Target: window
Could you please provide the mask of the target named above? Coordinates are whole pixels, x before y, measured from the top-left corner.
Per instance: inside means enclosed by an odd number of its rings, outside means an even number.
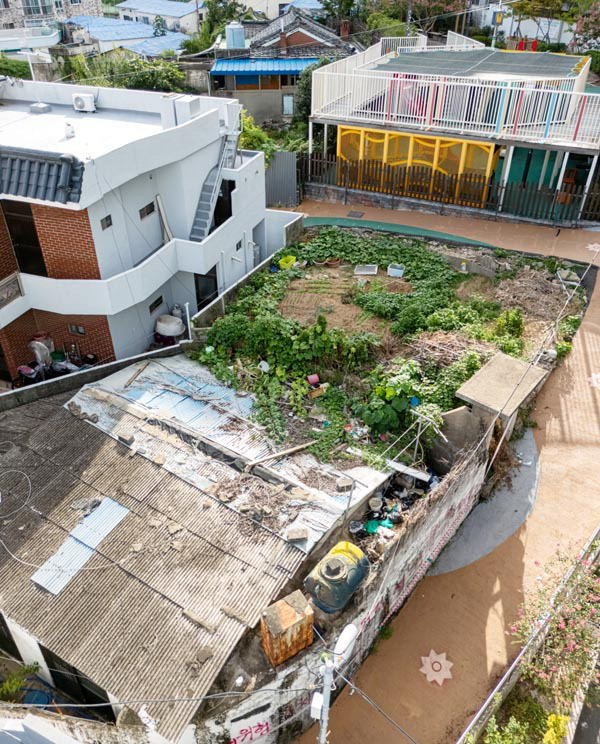
[[[149,25],[150,23],[149,17],[142,17],[142,22],[145,24]]]
[[[240,251],[242,248],[242,242],[241,240],[236,243],[236,251]]]
[[[51,14],[53,13],[52,5],[44,0],[23,0],[23,11],[26,16],[37,16]]]
[[[155,211],[155,206],[154,202],[150,202],[150,203],[146,205],[139,210],[140,219],[143,219],[151,214]]]
[[[112,226],[112,218],[110,214],[102,218],[100,222],[102,230],[105,230]]]
[[[280,88],[280,75],[260,75],[260,86],[261,90],[272,90]]]
[[[1,203],[8,230],[13,246],[20,272],[43,276],[47,276],[47,272],[42,251],[39,242],[31,207],[29,203],[9,200],[3,200]]]
[[[9,0],[0,0],[0,9],[7,9],[10,7],[9,4]]]
[[[162,295],[158,297],[149,305],[149,313],[152,314],[159,308],[160,308],[164,301]]]
[[[73,334],[74,335],[85,335],[86,332],[84,326],[70,325],[68,327],[69,333]]]
[[[292,116],[294,113],[294,94],[286,94],[282,96],[283,106],[283,116]]]
[[[235,75],[235,90],[259,90],[259,75]]]
[[[62,0],[55,0],[54,5],[55,3],[55,8],[58,10],[62,10],[63,8],[63,4]]]
[[[282,87],[287,86],[294,86],[297,84],[297,80],[298,76],[289,74],[290,75],[281,75],[281,83]]]
[[[77,5],[81,4],[81,0],[70,0],[70,4],[73,5]]]
[[[123,15],[123,20],[131,21],[133,20],[132,16],[127,15]]]

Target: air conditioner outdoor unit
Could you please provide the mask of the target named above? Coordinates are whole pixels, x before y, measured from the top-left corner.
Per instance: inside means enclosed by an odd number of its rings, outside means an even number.
[[[94,100],[94,95],[87,93],[82,93],[78,94],[73,94],[72,98],[72,102],[73,106],[76,111],[85,112],[95,112],[96,108]]]

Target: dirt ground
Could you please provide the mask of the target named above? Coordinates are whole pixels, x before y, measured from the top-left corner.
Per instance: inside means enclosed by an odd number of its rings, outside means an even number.
[[[287,292],[279,307],[280,311],[286,316],[294,319],[305,325],[313,324],[319,315],[325,315],[328,326],[340,328],[350,332],[364,331],[377,333],[382,337],[384,354],[391,353],[399,347],[398,339],[389,332],[387,321],[369,315],[351,300],[353,288],[363,287],[367,290],[376,286],[385,287],[388,292],[403,293],[412,291],[410,283],[404,280],[390,277],[379,268],[377,276],[354,276],[354,266],[344,265],[339,267],[313,266],[308,269],[305,277],[291,282]]]
[[[353,681],[410,733],[419,744],[452,744],[518,652],[509,631],[525,590],[535,585],[543,564],[552,559],[558,545],[574,554],[592,534],[600,520],[600,389],[596,376],[600,374],[600,289],[597,284],[589,307],[574,341],[574,348],[548,380],[536,402],[534,417],[538,426],[534,433],[539,453],[540,477],[536,503],[525,523],[494,551],[460,570],[423,579],[393,624],[393,636],[380,644],[380,652],[368,658]],[[588,245],[598,243],[598,234],[582,230],[557,230],[538,226],[493,223],[471,218],[459,218],[361,207],[366,218],[415,225],[487,241],[507,249],[532,251],[600,264],[600,256],[591,253]],[[331,709],[329,744],[362,744],[366,742],[406,743],[407,739],[361,697],[344,691]],[[419,671],[421,657],[431,650],[446,652],[453,663],[452,678],[441,687],[428,683]],[[299,208],[309,214],[346,216],[349,206],[307,203]],[[317,731],[313,728],[298,740],[302,744],[314,744]]]

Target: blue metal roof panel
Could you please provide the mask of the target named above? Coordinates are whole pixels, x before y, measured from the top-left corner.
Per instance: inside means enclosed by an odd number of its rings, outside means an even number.
[[[126,43],[121,46],[135,53],[145,57],[156,57],[167,51],[173,51],[177,52],[181,49],[183,42],[190,38],[186,34],[175,32],[169,32],[162,36],[149,38],[143,41],[132,43]]]
[[[126,0],[115,7],[119,8],[135,10],[141,12],[168,17],[180,18],[195,12],[205,6],[203,1],[196,4],[195,0],[191,2],[182,2],[178,0]]]
[[[109,497],[105,497],[100,504],[75,527],[71,532],[71,536],[91,548],[96,548],[100,543],[125,517],[129,512],[129,510]]]
[[[307,67],[317,62],[318,58],[260,58],[228,59],[224,58],[216,60],[211,70],[210,75],[255,75],[278,74],[299,74]]]
[[[34,582],[56,596],[63,589],[94,554],[94,550],[72,537],[68,537],[53,556],[46,561],[31,577]]]
[[[102,41],[113,41],[137,39],[147,39],[153,37],[154,30],[152,25],[130,21],[116,19],[102,18],[93,16],[79,15],[73,17],[65,22],[80,26],[86,29],[92,38]]]

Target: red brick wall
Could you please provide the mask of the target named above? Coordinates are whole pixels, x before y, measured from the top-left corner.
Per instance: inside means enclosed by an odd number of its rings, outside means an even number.
[[[306,44],[314,45],[318,45],[321,43],[319,41],[307,35],[300,31],[297,31],[287,36],[287,46],[305,45]]]
[[[77,211],[31,204],[31,206],[39,241],[43,254],[49,277],[65,279],[99,279],[100,275],[96,252],[87,210]]]
[[[65,343],[69,350],[71,343],[76,343],[81,354],[90,353],[96,354],[100,362],[115,360],[115,356],[107,318],[103,316],[68,316],[36,310],[30,310],[0,331],[0,341],[12,376],[16,378],[16,370],[19,365],[26,364],[35,357],[27,345],[36,331],[48,331],[52,337],[56,348],[62,350]],[[69,324],[83,327],[86,332],[83,336],[69,333]]]
[[[0,207],[0,280],[8,276],[18,270],[18,266],[13,249],[11,240],[1,206]]]

